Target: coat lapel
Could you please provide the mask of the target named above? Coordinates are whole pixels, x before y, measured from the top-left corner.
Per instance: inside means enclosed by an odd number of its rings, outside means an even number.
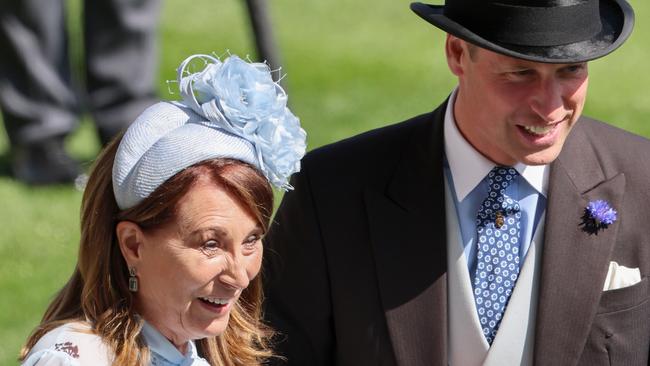
[[[401,151],[396,151],[401,157],[388,182],[379,182],[375,188],[365,190],[365,200],[381,301],[385,311],[388,329],[398,365],[447,365],[447,333],[446,244],[443,167],[443,119],[446,102],[432,114],[432,118],[424,123],[413,126],[410,137],[405,143]]]
[[[616,241],[618,227],[616,223],[594,235],[588,234],[579,226],[584,209],[589,201],[599,199],[606,200],[615,208],[620,208],[625,186],[625,175],[609,173],[607,177],[585,132],[578,124],[571,134],[558,158],[551,166],[542,266],[535,344],[535,365],[576,365],[586,342],[599,302],[613,247]]]

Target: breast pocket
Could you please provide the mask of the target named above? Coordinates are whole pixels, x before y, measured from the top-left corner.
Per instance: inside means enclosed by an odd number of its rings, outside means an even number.
[[[601,296],[599,307],[597,314],[604,314],[613,312],[624,311],[639,305],[648,300],[649,293],[650,289],[648,277],[644,277],[641,281],[631,286],[612,290],[604,291]]]
[[[595,317],[587,342],[580,365],[623,365],[627,366],[640,365],[648,365],[650,342],[650,303],[649,299],[650,283],[647,276],[638,283],[632,286],[602,292],[598,311]],[[585,363],[588,359],[591,362]]]

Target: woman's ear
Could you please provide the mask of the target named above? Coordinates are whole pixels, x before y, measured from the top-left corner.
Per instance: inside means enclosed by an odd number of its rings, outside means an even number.
[[[116,234],[119,246],[123,256],[126,262],[129,267],[137,267],[137,266],[141,259],[141,249],[144,238],[144,234],[141,228],[135,223],[128,221],[119,221],[116,227]]]

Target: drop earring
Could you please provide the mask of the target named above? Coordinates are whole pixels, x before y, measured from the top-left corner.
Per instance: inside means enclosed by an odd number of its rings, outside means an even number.
[[[138,290],[138,280],[136,276],[136,271],[134,267],[129,267],[129,280],[128,285],[129,291],[133,292],[137,292]]]

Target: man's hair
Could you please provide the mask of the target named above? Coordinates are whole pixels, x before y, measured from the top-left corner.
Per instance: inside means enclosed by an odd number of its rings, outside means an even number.
[[[478,46],[475,45],[469,42],[465,41],[465,43],[467,46],[468,51],[470,58],[471,61],[476,61]]]

